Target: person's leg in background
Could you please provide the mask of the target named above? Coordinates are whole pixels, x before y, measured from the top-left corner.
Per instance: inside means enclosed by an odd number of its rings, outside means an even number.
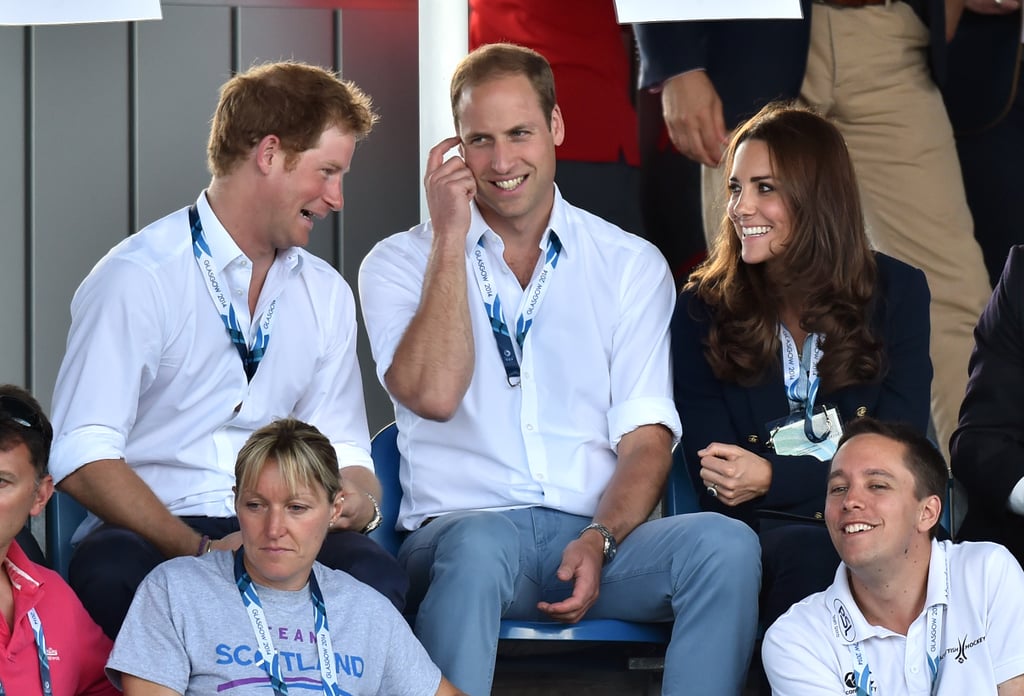
[[[403,611],[409,584],[405,571],[392,555],[369,537],[354,531],[337,531],[327,535],[317,559],[322,564],[332,569],[343,571],[375,589],[387,598],[399,611]]]
[[[71,558],[68,571],[69,583],[93,619],[112,640],[116,638],[139,584],[155,566],[167,559],[153,546],[140,536],[124,528],[104,524],[89,533],[77,544]],[[181,517],[183,521],[198,532],[216,540],[238,530],[237,518]]]
[[[1024,158],[1024,69],[1018,72],[1018,83],[1014,101],[1007,115],[994,126],[976,133],[957,135],[956,141],[967,199],[974,222],[975,237],[980,244],[991,284],[997,282],[1005,264],[1009,249],[1012,245],[1024,243],[1024,233],[1011,203],[1019,198],[1021,185],[1021,164]]]
[[[907,3],[894,3],[853,9],[814,4],[807,71],[800,98],[833,119],[847,141],[859,181],[869,233],[876,248],[925,271],[931,292],[931,355],[935,373],[932,388],[932,417],[940,446],[948,461],[948,442],[956,423],[966,386],[968,361],[973,345],[973,329],[991,290],[965,198],[952,131],[940,93],[931,78],[927,64],[928,30]]]

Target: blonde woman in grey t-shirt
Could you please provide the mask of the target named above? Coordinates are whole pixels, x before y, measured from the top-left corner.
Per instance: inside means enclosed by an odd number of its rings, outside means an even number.
[[[240,452],[237,460],[235,498],[243,545],[236,552],[218,551],[170,560],[157,567],[141,584],[116,643],[106,670],[127,696],[267,693],[268,685],[276,696],[314,685],[330,693],[447,696],[460,693],[441,675],[398,612],[381,594],[340,571],[333,571],[315,562],[322,542],[343,507],[336,454],[330,442],[312,426],[286,418],[256,431]]]

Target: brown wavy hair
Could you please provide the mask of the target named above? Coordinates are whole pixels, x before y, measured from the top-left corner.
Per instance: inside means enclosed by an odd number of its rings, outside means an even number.
[[[778,328],[782,306],[797,309],[802,330],[824,336],[818,369],[823,394],[853,384],[873,381],[881,375],[884,361],[881,341],[871,332],[871,308],[878,268],[868,242],[855,174],[845,142],[835,126],[814,112],[787,104],[773,102],[736,130],[729,144],[724,164],[725,172],[731,172],[738,146],[748,140],[761,140],[767,145],[773,176],[791,217],[792,235],[770,263],[746,264],[741,259],[741,243],[726,213],[706,262],[692,273],[686,285],[713,310],[705,351],[706,358],[718,379],[749,386],[756,383],[781,360]]]

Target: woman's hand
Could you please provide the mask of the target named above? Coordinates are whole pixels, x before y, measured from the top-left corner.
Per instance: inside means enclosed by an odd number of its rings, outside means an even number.
[[[772,478],[772,466],[769,461],[739,446],[713,442],[697,452],[701,465],[700,475],[706,487],[716,489],[718,500],[729,506],[735,506],[765,495],[769,489]]]

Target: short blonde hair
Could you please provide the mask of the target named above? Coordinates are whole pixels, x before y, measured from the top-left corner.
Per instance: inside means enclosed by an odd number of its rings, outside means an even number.
[[[236,488],[235,493],[236,503],[242,491],[252,489],[266,465],[271,462],[276,463],[291,492],[295,493],[302,487],[323,489],[329,503],[333,502],[341,487],[337,455],[331,442],[314,426],[295,419],[288,418],[278,420],[255,431],[241,449],[236,460],[235,471]]]

